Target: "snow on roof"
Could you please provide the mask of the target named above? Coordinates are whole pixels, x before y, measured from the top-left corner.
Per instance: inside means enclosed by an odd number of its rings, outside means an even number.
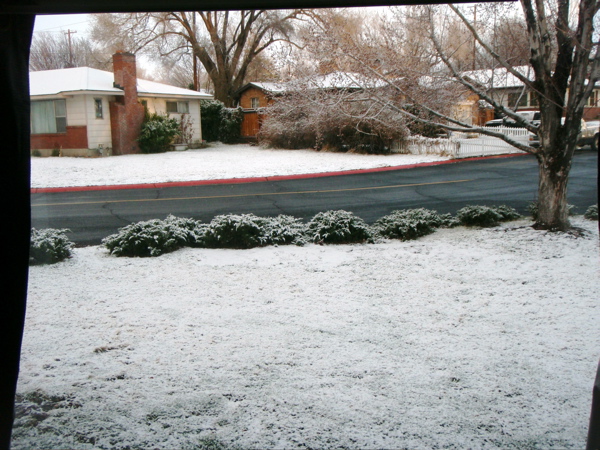
[[[123,95],[123,90],[113,87],[114,76],[112,72],[104,71],[87,67],[30,72],[30,97],[58,95],[64,93],[73,94],[100,93],[114,95]],[[205,92],[194,91],[147,80],[137,79],[138,95],[154,97],[180,97],[204,99],[211,99],[212,95]]]
[[[345,72],[334,72],[323,75],[315,75],[282,83],[270,82],[250,82],[238,91],[238,93],[243,91],[252,86],[274,94],[280,94],[285,92],[303,89],[363,89],[367,87],[378,87],[386,84],[379,80],[366,77],[360,74]]]
[[[488,88],[494,88],[499,89],[503,88],[522,87],[523,83],[520,79],[502,66],[501,68],[471,71],[463,73],[463,76],[470,79],[479,84]],[[533,69],[527,66],[512,67],[517,72],[526,77],[531,79],[533,76]]]
[[[263,91],[273,93],[282,93],[286,91],[286,86],[284,83],[268,82],[250,82],[247,86],[253,86],[263,90]]]

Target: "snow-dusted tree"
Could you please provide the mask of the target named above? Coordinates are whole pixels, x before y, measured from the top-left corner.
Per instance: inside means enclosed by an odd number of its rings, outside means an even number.
[[[30,52],[30,70],[34,71],[60,69],[74,67],[82,67],[84,66],[105,69],[106,67],[89,40],[82,37],[72,36],[66,33],[39,32],[33,36]]]
[[[93,35],[114,47],[117,43],[123,45],[122,49],[136,53],[143,49],[151,50],[158,57],[183,53],[200,62],[212,82],[215,98],[221,101],[227,106],[234,106],[234,94],[245,82],[251,66],[263,52],[276,42],[289,40],[293,32],[292,21],[300,16],[301,10],[284,11],[249,10],[245,11],[215,11],[115,14],[103,17],[94,30]],[[105,33],[102,27],[113,30],[113,33]]]
[[[569,228],[567,201],[567,183],[585,104],[600,76],[600,55],[594,26],[600,3],[596,0],[581,0],[576,5],[567,0],[520,0],[520,11],[527,29],[529,69],[519,68],[493,45],[493,33],[488,33],[492,10],[481,7],[476,11],[470,6],[423,6],[421,16],[422,35],[427,36],[433,51],[429,58],[429,70],[417,72],[402,50],[408,36],[401,26],[388,26],[375,31],[373,26],[351,36],[331,21],[315,20],[313,46],[316,51],[345,57],[352,70],[378,79],[393,88],[396,94],[387,98],[373,97],[378,103],[407,116],[412,120],[429,123],[433,120],[449,130],[475,131],[500,138],[520,149],[535,155],[539,163],[538,214],[535,226],[540,229],[563,230]],[[508,117],[538,136],[540,145],[536,147],[517,141],[510,136],[490,129],[473,126],[469,120],[460,120],[451,107],[471,97],[488,103],[496,112]],[[536,100],[541,112],[541,123],[526,120],[491,94],[494,75],[499,73],[516,78]],[[498,71],[490,71],[487,79],[465,71],[464,58],[458,50],[470,43],[456,38],[457,18],[470,38],[472,54],[490,68],[490,60]],[[402,9],[396,9],[398,24],[406,17]],[[495,6],[496,11],[501,8],[511,9],[513,5]],[[412,109],[417,107],[422,114],[417,117]]]
[[[376,80],[364,79],[361,75],[347,72],[335,72],[325,75],[317,74],[287,83],[281,88],[283,92],[272,105],[265,110],[265,116],[258,139],[264,144],[282,148],[304,148],[311,147],[317,150],[348,151],[364,153],[389,153],[393,144],[402,142],[408,133],[404,117],[374,100],[374,95],[370,90],[385,90],[389,92],[389,88]]]

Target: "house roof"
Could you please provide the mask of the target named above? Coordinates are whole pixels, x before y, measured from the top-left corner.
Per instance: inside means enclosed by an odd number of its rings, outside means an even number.
[[[514,75],[502,66],[501,68],[471,71],[463,73],[463,76],[484,87],[497,89],[508,88],[517,88],[523,86],[523,82],[518,77]],[[527,66],[512,67],[517,72],[530,79],[533,77],[533,69]]]
[[[237,91],[236,95],[240,94],[251,87],[255,87],[271,94],[281,94],[285,92],[297,91],[305,89],[309,90],[318,89],[343,89],[358,90],[367,87],[379,87],[386,84],[379,80],[365,77],[364,75],[346,72],[334,72],[323,75],[315,75],[286,82],[249,82]]]
[[[123,90],[113,87],[114,73],[86,67],[30,72],[30,97],[38,97],[62,95],[95,94],[114,95],[119,96],[123,95]],[[137,83],[138,95],[142,97],[157,97],[180,98],[212,99],[214,97],[208,93],[190,90],[138,78]]]

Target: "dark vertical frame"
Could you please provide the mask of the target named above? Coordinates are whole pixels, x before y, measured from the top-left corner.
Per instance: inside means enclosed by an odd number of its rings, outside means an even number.
[[[0,271],[2,279],[2,298],[0,302],[0,328],[2,335],[0,346],[0,448],[9,448],[13,420],[14,398],[19,368],[19,362],[26,306],[30,221],[30,158],[29,154],[30,112],[28,67],[29,51],[35,16],[30,14],[16,15],[0,15],[0,85],[3,89],[3,117],[0,121],[0,140],[3,150],[0,177],[4,201],[0,230],[3,267]]]

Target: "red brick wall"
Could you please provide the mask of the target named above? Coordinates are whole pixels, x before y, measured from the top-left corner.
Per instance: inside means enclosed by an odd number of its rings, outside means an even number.
[[[119,155],[141,153],[137,141],[139,137],[141,128],[144,117],[144,106],[138,103],[131,105],[125,105],[119,102],[109,102],[111,122],[112,146],[114,155]]]
[[[139,153],[140,151],[137,141],[140,131],[144,116],[144,107],[138,101],[136,69],[135,55],[128,53],[120,52],[113,55],[113,67],[115,84],[124,91],[124,96],[114,102],[110,102],[111,121],[113,154],[117,155]]]
[[[31,149],[53,149],[57,148],[68,149],[88,149],[87,126],[66,126],[66,133],[38,134],[31,134]]]
[[[585,109],[584,107],[584,112],[583,119],[586,120],[599,120],[600,118],[600,107],[586,107]]]

